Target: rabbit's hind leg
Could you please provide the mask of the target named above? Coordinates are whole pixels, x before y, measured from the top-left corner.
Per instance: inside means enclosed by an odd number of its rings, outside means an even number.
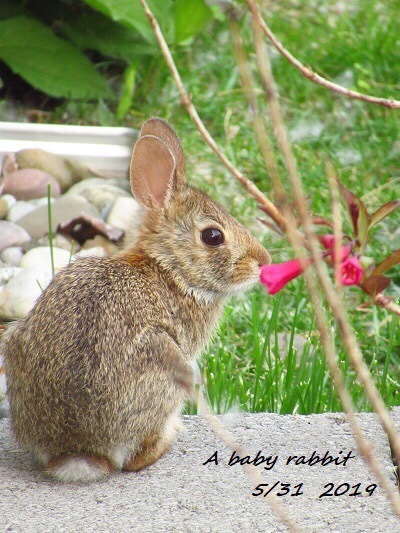
[[[50,459],[47,465],[46,472],[60,482],[87,482],[98,481],[114,471],[116,469],[108,458],[104,457],[81,454],[63,456]]]
[[[177,433],[182,429],[182,425],[178,417],[174,414],[170,419],[166,425],[163,433],[160,436],[159,434],[150,436],[142,442],[140,448],[130,460],[123,465],[122,470],[131,472],[140,470],[154,463],[170,449],[175,440]]]

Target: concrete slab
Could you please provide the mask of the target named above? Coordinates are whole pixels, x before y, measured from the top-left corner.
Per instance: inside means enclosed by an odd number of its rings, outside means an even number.
[[[137,474],[118,474],[104,482],[85,486],[58,485],[48,480],[32,462],[30,456],[16,447],[10,435],[8,419],[0,420],[0,531],[25,532],[77,532],[127,531],[144,532],[160,531],[189,532],[196,531],[207,532],[286,531],[285,527],[278,522],[263,496],[252,496],[254,487],[239,464],[228,466],[232,453],[214,434],[201,417],[184,417],[185,429],[170,452],[155,465]],[[400,520],[395,516],[380,487],[373,489],[374,480],[358,453],[347,421],[342,413],[306,416],[283,416],[264,413],[227,415],[220,418],[247,450],[252,459],[263,456],[269,460],[257,466],[269,488],[277,483],[273,490],[283,495],[279,498],[301,530],[309,532],[382,532],[400,530]],[[395,477],[386,438],[373,414],[360,414],[359,419],[395,490]],[[319,462],[312,466],[302,463],[311,458],[324,457],[327,452],[336,462],[324,466]],[[396,421],[400,426],[400,408],[393,411]],[[329,496],[319,497],[330,488]],[[351,496],[356,492],[361,492],[360,496]],[[288,462],[290,456],[298,457]]]

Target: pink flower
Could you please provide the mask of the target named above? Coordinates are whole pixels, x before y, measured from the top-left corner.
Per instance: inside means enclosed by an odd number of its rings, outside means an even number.
[[[322,245],[323,245],[325,249],[333,249],[335,245],[335,238],[333,234],[326,234],[321,237],[320,236],[320,241]]]
[[[286,284],[300,275],[303,271],[301,263],[298,259],[292,259],[294,260],[279,264],[265,265],[261,267],[260,281],[266,287],[268,294],[274,294],[280,291]]]
[[[326,252],[326,254],[331,255],[334,261],[334,256],[335,238],[333,234],[325,234],[320,239],[321,244],[330,252]],[[353,246],[349,244],[341,247],[341,261],[346,260],[350,254]]]
[[[341,283],[348,286],[351,285],[359,285],[362,279],[363,275],[363,270],[360,262],[357,257],[352,256],[343,261],[341,265]]]

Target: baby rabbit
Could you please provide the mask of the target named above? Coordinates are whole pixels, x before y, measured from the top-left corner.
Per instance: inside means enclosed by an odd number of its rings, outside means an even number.
[[[110,258],[82,258],[71,264],[58,273],[27,316],[10,328],[3,339],[3,347],[13,430],[20,444],[32,451],[55,479],[66,482],[90,482],[118,470],[137,471],[153,463],[170,448],[180,427],[179,418],[186,392],[191,386],[193,360],[203,350],[221,314],[223,302],[231,294],[249,288],[259,279],[260,265],[270,263],[270,255],[246,229],[205,193],[187,184],[183,151],[177,133],[160,118],[151,118],[143,126],[133,152],[130,170],[132,192],[142,207],[141,220],[134,243]]]

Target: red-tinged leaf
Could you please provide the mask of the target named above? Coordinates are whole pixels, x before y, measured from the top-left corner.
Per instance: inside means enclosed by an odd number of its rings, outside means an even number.
[[[372,276],[366,279],[360,286],[363,291],[369,295],[373,297],[380,293],[390,285],[391,279],[386,276],[380,275]]]
[[[396,200],[398,201],[393,201],[385,204],[383,205],[376,211],[370,216],[369,229],[396,210],[400,205],[400,200]]]
[[[339,187],[346,204],[348,211],[350,215],[353,226],[356,239],[360,240],[361,242],[364,241],[366,236],[367,236],[369,224],[369,216],[365,205],[361,199],[356,196],[353,192],[348,189],[339,181],[338,182]]]
[[[326,219],[322,217],[316,216],[311,218],[311,222],[315,225],[320,225],[329,227],[333,229],[333,223],[327,219]]]
[[[381,274],[400,263],[400,249],[396,250],[386,258],[378,265],[377,265],[372,273],[373,276],[377,276]]]

